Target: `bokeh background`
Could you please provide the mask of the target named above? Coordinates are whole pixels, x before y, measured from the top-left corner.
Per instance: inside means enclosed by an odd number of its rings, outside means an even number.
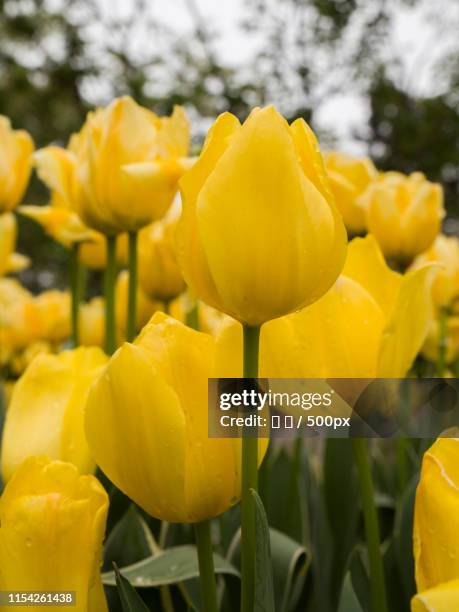
[[[169,113],[174,104],[183,104],[192,118],[194,145],[197,150],[214,116],[228,109],[243,120],[252,106],[273,103],[290,119],[301,116],[311,123],[325,148],[338,148],[348,153],[370,153],[379,169],[418,170],[443,184],[449,216],[444,230],[457,234],[459,171],[459,6],[457,0],[241,0],[11,0],[0,0],[0,113],[11,117],[14,126],[29,129],[38,147],[54,142],[64,144],[94,105],[106,104],[115,96],[127,94],[159,113]],[[65,285],[66,267],[63,248],[48,239],[37,225],[21,217],[18,250],[30,255],[34,264],[20,279],[33,290]],[[25,203],[47,203],[47,193],[35,178],[26,196]]]

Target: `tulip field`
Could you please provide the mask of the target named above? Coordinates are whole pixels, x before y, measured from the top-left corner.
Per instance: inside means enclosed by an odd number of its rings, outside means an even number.
[[[191,123],[184,108],[176,105],[170,116],[158,116],[126,95],[89,112],[79,132],[70,136],[67,146],[36,148],[29,133],[0,115],[0,610],[69,608],[81,612],[451,612],[459,609],[459,429],[429,430],[412,437],[392,433],[308,435],[300,431],[276,436],[264,411],[251,434],[215,435],[210,431],[209,379],[243,379],[242,385],[295,379],[318,385],[291,417],[298,419],[325,397],[325,413],[334,417],[332,395],[345,380],[357,395],[369,381],[390,381],[396,397],[425,380],[452,391],[459,371],[459,238],[448,230],[442,186],[420,172],[380,171],[371,159],[323,149],[304,118],[289,123],[273,106],[255,108],[243,122],[228,112],[215,118],[202,146],[191,148]],[[35,223],[65,250],[68,263],[67,286],[32,292],[20,273],[27,269],[38,273],[26,250],[15,252],[20,218]],[[31,205],[24,196],[33,172],[50,194],[47,203]],[[404,405],[410,419],[422,425],[424,403],[413,391]],[[443,415],[458,402],[454,395],[437,401],[438,413]],[[335,429],[356,420],[352,409],[334,421]],[[368,424],[382,405],[367,403]]]

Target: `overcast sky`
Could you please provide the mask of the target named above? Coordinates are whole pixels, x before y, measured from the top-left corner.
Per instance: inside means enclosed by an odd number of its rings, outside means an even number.
[[[439,36],[438,29],[432,27],[431,12],[435,10],[437,17],[442,14],[447,25],[452,11],[459,12],[459,0],[418,0],[413,7],[408,7],[397,0],[389,0],[394,8],[393,27],[387,45],[387,57],[397,56],[402,61],[403,71],[396,76],[403,81],[402,85],[422,96],[441,91],[443,85],[437,73],[432,70],[440,53],[457,44],[455,32],[445,29],[445,35]],[[243,65],[252,55],[261,41],[241,30],[241,23],[247,8],[247,2],[243,0],[194,0],[204,18],[218,34],[214,51],[228,64],[234,66]],[[334,128],[344,148],[358,152],[360,145],[352,139],[353,129],[363,127],[368,116],[366,100],[357,94],[350,85],[349,91],[330,98],[317,109],[315,117],[318,125],[324,128]],[[157,20],[176,32],[185,36],[191,31],[192,25],[186,5],[187,0],[148,0],[151,4],[151,10]],[[109,14],[129,14],[133,5],[133,0],[98,0]],[[144,43],[140,35],[138,42],[140,48]]]

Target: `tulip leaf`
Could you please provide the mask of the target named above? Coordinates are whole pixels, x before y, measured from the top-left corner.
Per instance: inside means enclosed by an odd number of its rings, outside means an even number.
[[[134,588],[126,578],[121,574],[116,565],[114,565],[114,572],[116,584],[122,607],[123,612],[148,612],[150,611]]]
[[[196,547],[191,545],[184,545],[167,549],[157,554],[122,568],[123,575],[137,588],[146,588],[179,583],[199,576],[199,570]],[[237,569],[219,555],[214,554],[215,573],[228,574],[239,576]],[[102,575],[103,584],[108,585],[115,585],[115,576],[113,572],[107,572]]]
[[[332,560],[331,593],[335,597],[333,603],[336,607],[342,582],[355,540],[359,521],[360,505],[355,501],[359,499],[359,489],[354,464],[350,441],[346,439],[335,439],[331,438],[326,440],[324,459],[324,495],[326,504],[327,516],[332,534],[334,555]]]
[[[268,454],[260,470],[260,485],[259,489],[268,517],[270,526],[286,534],[295,541],[303,543],[307,541],[308,535],[307,518],[308,520],[306,489],[306,481],[303,477],[302,460],[306,453],[301,451],[301,445],[299,448],[300,452],[295,452],[297,441],[295,441],[294,450],[289,454],[285,448],[273,450],[269,449]],[[304,441],[300,440],[299,445]]]
[[[416,489],[419,479],[419,472],[412,477],[412,478],[401,499],[398,506],[395,520],[394,541],[396,560],[401,581],[401,585],[407,606],[416,590],[414,575],[413,540],[412,538],[413,530],[413,524],[414,508]]]
[[[339,604],[338,608],[338,612],[362,612],[362,608],[356,595],[354,591],[350,574],[348,573],[345,578],[341,592]]]
[[[370,591],[370,584],[368,574],[363,559],[363,549],[360,547],[356,547],[351,557],[349,567],[353,588],[363,610],[369,610],[371,598]]]
[[[273,579],[275,603],[275,611],[280,612],[286,612],[296,607],[304,585],[310,561],[310,554],[306,548],[285,534],[270,527],[270,543],[273,574]],[[228,552],[228,558],[238,565],[240,561],[240,530],[238,530],[233,539]]]
[[[331,560],[333,556],[333,542],[324,501],[323,490],[319,482],[318,474],[312,466],[307,453],[304,453],[303,470],[303,476],[306,486],[309,533],[310,535],[309,548],[311,555],[311,563],[309,571],[307,592],[302,594],[300,603],[304,605],[303,609],[308,612],[315,612],[319,610],[323,612],[330,612],[336,609],[332,604],[331,581]]]
[[[310,560],[310,556],[306,548],[293,540],[288,536],[276,530],[270,529],[271,541],[271,552],[273,567],[275,600],[276,604],[275,609],[281,612],[286,612],[295,607],[297,603],[305,582]]]
[[[270,532],[267,516],[261,498],[255,490],[250,490],[254,499],[256,510],[256,552],[254,612],[274,612],[274,595],[273,570],[271,557]]]
[[[120,567],[124,567],[132,564],[147,557],[152,553],[146,535],[144,525],[142,519],[132,502],[129,508],[122,518],[111,531],[105,544],[104,557],[104,569],[108,569],[113,566],[113,561]]]

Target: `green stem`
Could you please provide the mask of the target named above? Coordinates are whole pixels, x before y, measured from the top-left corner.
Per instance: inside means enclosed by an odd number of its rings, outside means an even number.
[[[352,448],[357,469],[360,486],[364,518],[366,538],[369,561],[372,606],[371,608],[372,612],[388,612],[386,594],[384,573],[382,557],[380,547],[380,538],[378,516],[375,504],[373,484],[367,443],[367,439],[357,438],[352,438]]]
[[[128,342],[132,342],[136,334],[137,291],[138,278],[137,263],[137,250],[138,232],[129,232],[129,246],[128,265],[129,275],[128,298],[128,311],[126,337]]]
[[[186,325],[191,328],[199,331],[199,307],[198,303],[195,299],[194,302],[186,313]]]
[[[164,612],[174,612],[174,608],[172,596],[170,588],[168,585],[162,585],[160,588],[160,594],[161,604]]]
[[[209,520],[194,524],[195,530],[195,535],[198,554],[199,567],[202,604],[202,609],[206,612],[218,612],[217,590],[216,586],[211,537]]]
[[[291,514],[292,509],[298,501],[298,488],[300,480],[301,471],[302,453],[303,441],[301,435],[298,435],[293,442],[290,475],[287,502],[285,516],[286,524],[288,524],[288,518]]]
[[[79,344],[79,308],[83,295],[84,270],[79,261],[79,253],[80,243],[76,242],[71,247],[69,256],[71,303],[71,342],[73,347],[77,347]]]
[[[396,440],[396,458],[398,479],[399,491],[400,495],[403,495],[408,481],[408,467],[407,463],[408,441],[405,437],[398,437]]]
[[[251,489],[258,490],[258,437],[250,435],[242,437],[242,481],[241,522],[241,612],[253,612],[254,602],[256,547],[255,503],[250,491]],[[258,378],[258,359],[260,327],[243,326],[244,348],[243,352],[244,358],[243,374],[244,378]]]
[[[441,307],[439,315],[439,331],[438,348],[437,371],[437,377],[444,377],[446,369],[447,338],[447,334],[448,316],[449,313],[447,308]]]
[[[116,348],[115,306],[115,292],[116,270],[116,236],[106,236],[107,252],[107,263],[105,271],[105,350],[108,355],[112,355]]]

